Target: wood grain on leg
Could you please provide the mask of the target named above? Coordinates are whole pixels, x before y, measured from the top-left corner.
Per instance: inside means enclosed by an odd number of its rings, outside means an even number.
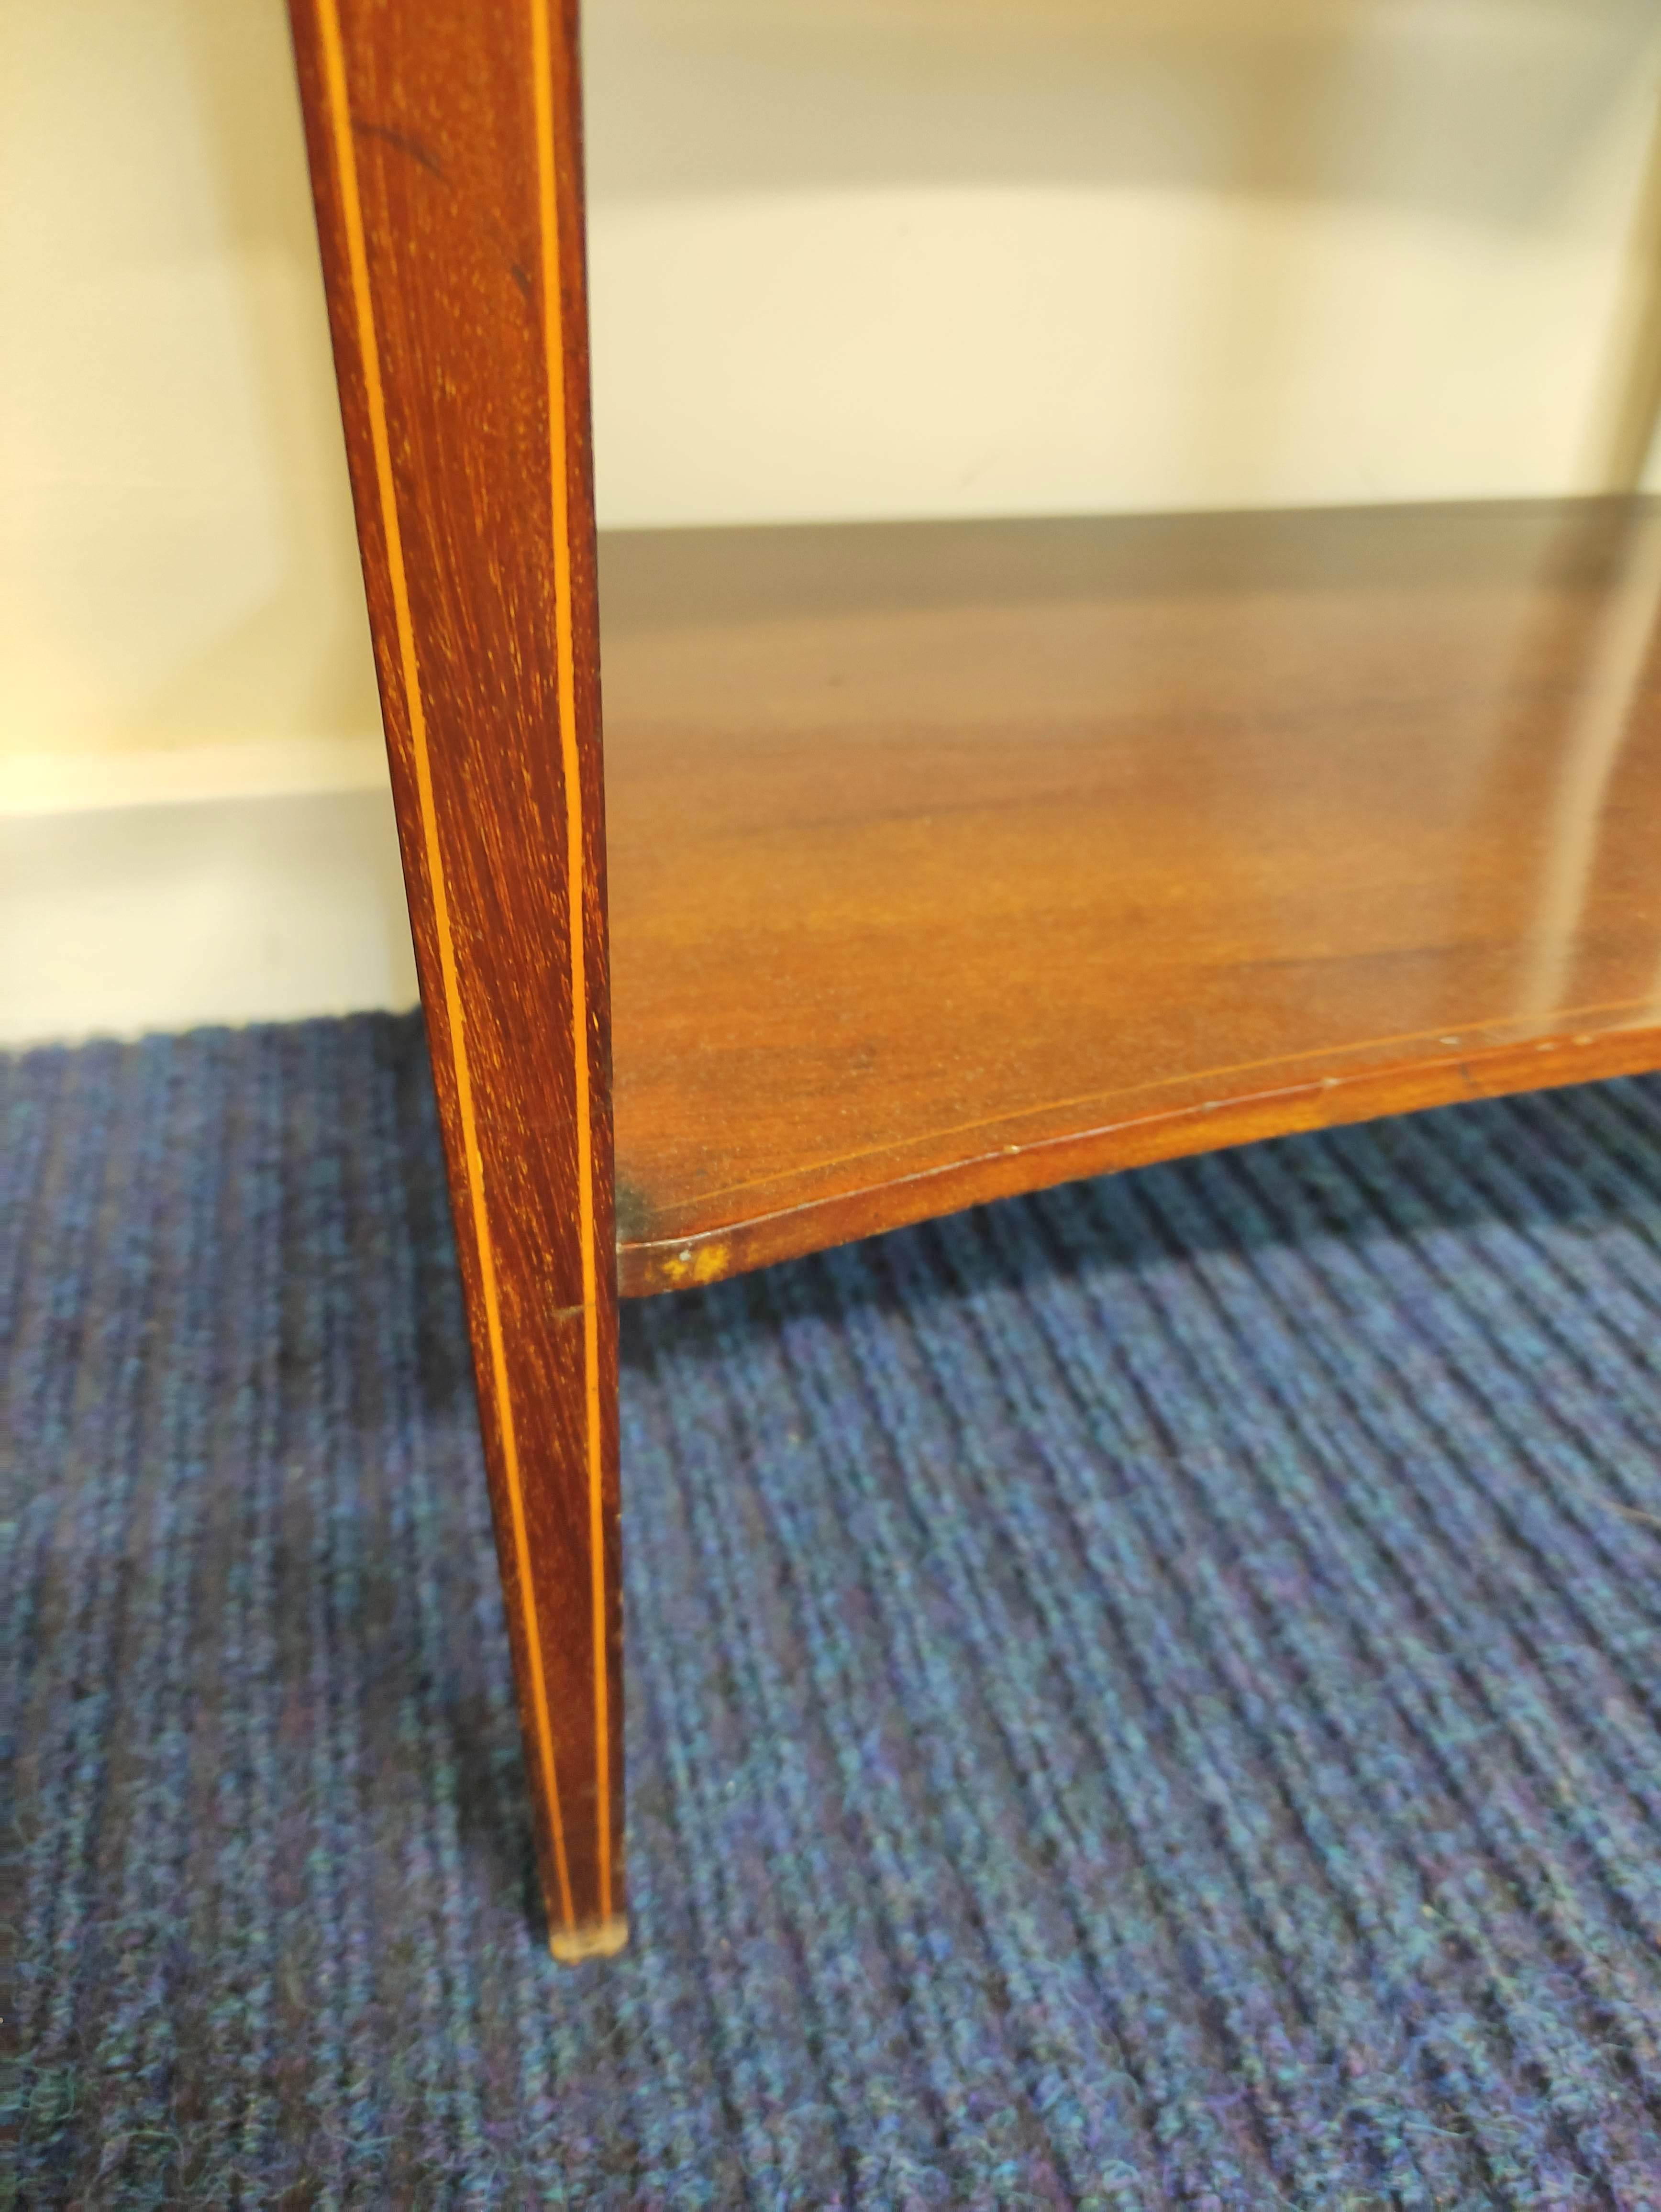
[[[568,1960],[618,1949],[624,1938],[616,1393],[616,1310],[606,934],[575,9],[559,0],[290,0],[333,337],[403,854],[449,1168],[553,1952]]]

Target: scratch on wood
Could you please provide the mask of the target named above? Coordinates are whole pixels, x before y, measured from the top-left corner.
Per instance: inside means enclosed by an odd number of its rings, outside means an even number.
[[[354,119],[353,129],[355,135],[378,138],[401,151],[441,181],[447,181],[443,166],[439,158],[413,136],[391,127]]]

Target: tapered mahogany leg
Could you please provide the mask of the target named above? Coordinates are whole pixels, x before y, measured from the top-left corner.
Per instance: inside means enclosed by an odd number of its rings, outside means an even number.
[[[447,1157],[553,1951],[566,1960],[616,1949],[624,1939],[616,1391],[616,1291],[603,827],[575,0],[290,0],[346,437],[411,908]]]

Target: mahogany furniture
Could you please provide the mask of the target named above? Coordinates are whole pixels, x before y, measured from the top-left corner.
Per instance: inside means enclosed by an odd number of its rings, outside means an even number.
[[[575,0],[291,0],[326,277],[408,889],[446,1142],[554,1954],[573,1960],[624,1941],[616,1299],[693,1283],[1065,1177],[1388,1111],[1661,1066],[1660,507],[1635,498],[1351,511],[625,534],[596,552],[592,507]]]

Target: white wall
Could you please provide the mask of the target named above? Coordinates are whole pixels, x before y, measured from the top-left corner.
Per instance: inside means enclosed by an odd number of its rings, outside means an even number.
[[[1634,477],[1652,414],[1661,241],[1661,21],[1650,0],[587,0],[587,53],[598,468],[602,520],[618,523],[1342,501],[1592,489]],[[0,1037],[329,1007],[408,994],[408,963],[368,949],[391,854],[377,725],[281,0],[57,0],[0,11],[0,811],[33,817],[42,869],[0,865]],[[265,808],[332,791],[338,835],[295,839]],[[57,980],[39,980],[46,878]]]

